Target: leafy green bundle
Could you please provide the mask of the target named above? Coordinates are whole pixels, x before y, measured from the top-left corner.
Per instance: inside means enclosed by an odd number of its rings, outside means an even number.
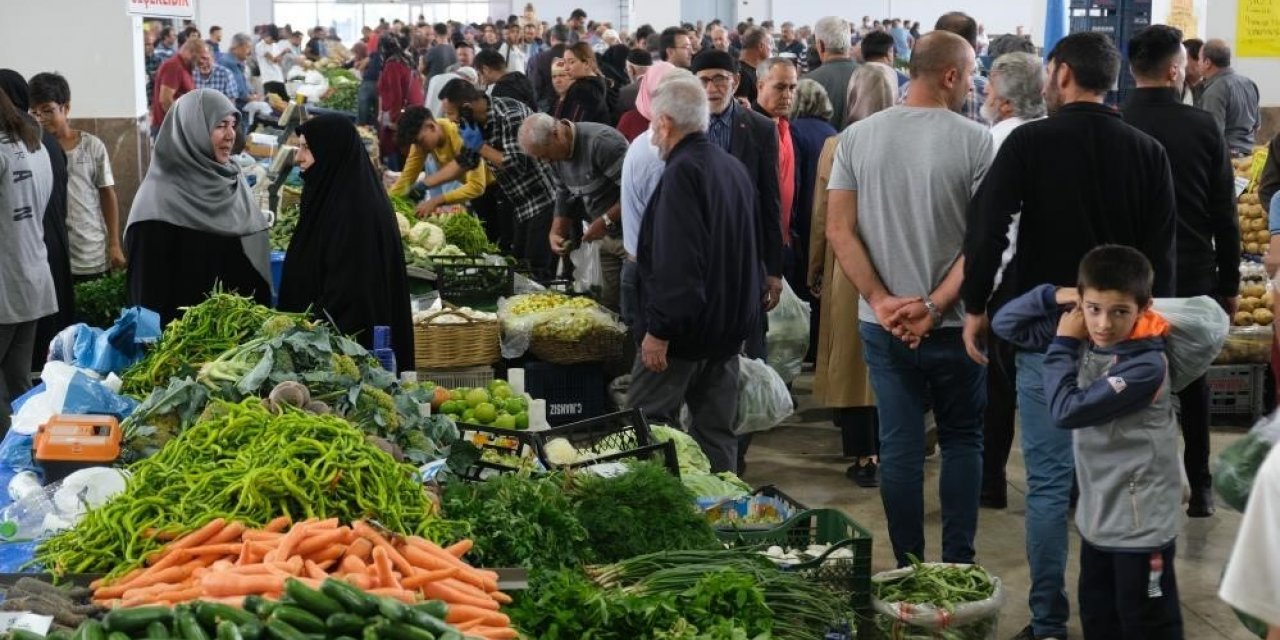
[[[77,283],[74,288],[76,313],[90,326],[101,328],[111,327],[126,303],[126,271],[116,270],[95,279]]]

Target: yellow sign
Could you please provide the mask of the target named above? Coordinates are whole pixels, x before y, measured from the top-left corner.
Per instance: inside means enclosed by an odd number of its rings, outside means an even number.
[[[1199,38],[1199,19],[1196,13],[1195,0],[1172,0],[1166,24],[1177,28],[1182,32],[1184,39]]]
[[[1280,0],[1238,0],[1237,28],[1235,54],[1239,57],[1280,57]]]

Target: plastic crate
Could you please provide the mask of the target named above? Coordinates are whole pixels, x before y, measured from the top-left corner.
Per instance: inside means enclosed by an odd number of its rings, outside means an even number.
[[[679,467],[674,442],[656,442],[641,411],[635,409],[627,411],[613,413],[538,432],[536,436],[541,459],[548,468],[579,468],[612,461],[661,458],[665,467],[675,475],[679,477]],[[602,454],[583,461],[567,464],[553,464],[546,455],[546,443],[558,439],[566,440],[581,454]]]
[[[864,618],[870,614],[871,592],[872,534],[841,511],[833,509],[811,509],[800,513],[777,527],[763,531],[732,530],[715,532],[722,542],[736,546],[753,545],[776,545],[786,548],[805,548],[814,544],[831,546],[824,555],[808,562],[779,566],[784,570],[796,572],[846,597],[852,611]],[[831,558],[833,551],[847,548],[853,553],[851,558]]]
[[[1210,414],[1222,416],[1247,416],[1254,419],[1261,416],[1263,411],[1266,365],[1253,364],[1249,365],[1216,365],[1209,368],[1206,378],[1210,393]]]
[[[534,361],[525,363],[525,389],[532,397],[545,400],[547,406],[546,417],[549,424],[557,426],[600,416],[605,413],[606,401],[605,375],[601,366],[594,363],[563,365]]]
[[[509,265],[497,265],[480,263],[478,259],[470,257],[438,257],[433,259],[433,266],[437,279],[437,288],[442,299],[455,306],[466,306],[489,311],[495,311],[499,298],[511,296],[514,290],[514,269]]]
[[[480,449],[482,458],[470,467],[457,474],[461,479],[471,481],[482,481],[496,475],[516,473],[523,471],[540,469],[542,464],[538,457],[538,450],[533,432],[504,429],[482,425],[458,423],[460,439],[469,442]],[[486,453],[490,456],[508,456],[520,459],[519,462],[511,460],[485,459]]]
[[[490,366],[482,366],[458,369],[417,370],[417,378],[419,382],[430,382],[436,385],[447,389],[470,388],[484,388],[495,378],[494,368]]]

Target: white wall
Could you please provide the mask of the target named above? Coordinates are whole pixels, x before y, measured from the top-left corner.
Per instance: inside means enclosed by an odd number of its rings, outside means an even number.
[[[1254,80],[1258,84],[1262,106],[1280,106],[1280,58],[1243,58],[1235,57],[1232,66],[1240,73]],[[1236,31],[1237,0],[1211,0],[1208,4],[1208,15],[1207,38],[1223,38],[1234,47],[1234,42]]]
[[[146,112],[141,19],[126,15],[126,2],[86,2],[82,0],[41,0],[37,1],[5,1],[0,29],[0,66],[12,68],[27,78],[44,71],[57,71],[66,77],[72,92],[72,118],[103,118],[136,117]],[[50,46],[50,29],[55,24],[57,37],[62,46]]]
[[[858,23],[865,14],[877,19],[889,17],[920,21],[923,31],[929,31],[939,16],[953,10],[964,11],[985,25],[987,34],[1012,33],[1020,24],[1039,42],[1038,35],[1043,32],[1045,0],[866,0],[853,4],[845,0],[811,0],[803,2],[789,2],[785,0],[738,0],[738,20],[744,20],[750,16],[759,21],[770,18],[776,22],[791,21],[799,25],[815,23],[820,17],[836,15]]]
[[[232,36],[237,33],[252,33],[252,24],[250,20],[250,0],[204,0],[196,3],[196,11],[195,22],[206,36],[211,26],[220,26],[223,31],[223,51],[227,50]]]

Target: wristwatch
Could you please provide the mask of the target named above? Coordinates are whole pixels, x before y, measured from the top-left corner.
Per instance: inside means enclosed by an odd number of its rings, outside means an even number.
[[[940,328],[943,320],[943,316],[935,303],[927,296],[923,299],[923,304],[929,313],[935,328]]]

